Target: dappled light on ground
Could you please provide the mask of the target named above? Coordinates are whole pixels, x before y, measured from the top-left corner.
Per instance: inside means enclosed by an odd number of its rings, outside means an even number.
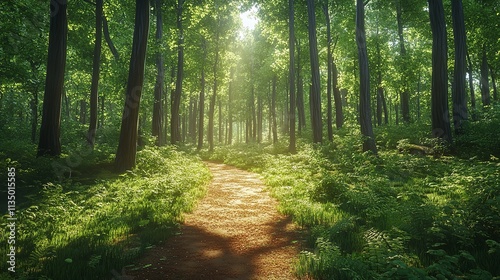
[[[300,232],[287,217],[280,214],[276,211],[277,202],[270,197],[258,175],[222,164],[208,163],[214,178],[209,187],[207,196],[200,202],[196,210],[191,214],[187,215],[181,233],[148,252],[135,267],[147,267],[128,273],[142,279],[295,279],[292,268],[300,249]]]

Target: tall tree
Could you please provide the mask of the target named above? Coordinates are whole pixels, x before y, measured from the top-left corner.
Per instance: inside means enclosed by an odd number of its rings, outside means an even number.
[[[410,99],[407,82],[407,76],[406,78],[407,73],[406,69],[407,65],[407,60],[406,62],[407,55],[405,46],[404,41],[403,31],[402,14],[401,0],[396,0],[397,19],[398,31],[398,35],[400,47],[400,53],[402,60],[402,69],[403,67],[402,76],[401,80],[402,80],[403,91],[401,93],[401,103],[402,117],[404,122],[406,123],[410,122]]]
[[[66,62],[67,36],[68,27],[67,18],[67,1],[50,1],[50,18],[49,41],[47,67],[41,128],[37,156],[42,156],[46,155],[53,156],[59,156],[61,153],[60,132],[61,110],[61,102],[63,93],[64,77]]]
[[[296,40],[297,52],[297,100],[298,124],[298,131],[300,135],[302,130],[306,125],[305,110],[304,101],[303,82],[302,73],[301,75],[302,70],[301,57],[300,40]]]
[[[153,107],[152,128],[152,136],[157,137],[156,144],[160,146],[164,144],[162,129],[163,125],[163,94],[165,74],[164,71],[164,65],[162,52],[160,47],[162,43],[163,39],[162,1],[163,0],[155,0],[156,24],[156,38],[157,50],[155,55],[156,57],[157,74],[155,87],[154,90],[154,103]]]
[[[206,39],[202,36],[202,43],[203,55],[201,67],[201,88],[199,102],[199,109],[198,132],[198,142],[197,149],[200,150],[203,146],[204,123],[204,113],[205,91],[205,83],[206,85],[205,76],[205,68],[207,53],[206,43]]]
[[[452,0],[452,12],[453,26],[455,50],[454,80],[452,86],[453,114],[454,127],[456,135],[462,133],[462,127],[463,121],[467,119],[467,107],[465,90],[466,88],[466,76],[465,78],[466,70],[466,36],[464,18],[462,0]]]
[[[498,99],[498,95],[496,83],[496,78],[495,71],[493,67],[489,66],[492,81],[493,93],[493,98],[496,102]]]
[[[323,12],[326,20],[327,40],[327,122],[328,140],[333,142],[333,122],[332,109],[333,111],[332,104],[332,76],[333,72],[332,68],[333,60],[331,47],[332,47],[331,29],[330,22],[330,17],[329,12],[328,1],[323,1],[322,6]]]
[[[95,143],[95,138],[97,126],[98,112],[98,88],[100,68],[100,62],[102,39],[102,29],[103,7],[103,0],[96,0],[96,9],[95,13],[96,17],[95,32],[95,42],[93,58],[93,69],[91,86],[90,99],[90,123],[87,138],[88,143],[93,147]]]
[[[335,61],[334,62],[332,58],[332,64],[333,92],[336,115],[336,128],[338,129],[342,128],[344,120],[341,94],[340,90],[338,86],[338,72],[337,67]]]
[[[472,62],[470,58],[470,55],[467,51],[468,69],[469,83],[469,87],[471,103],[471,106],[474,110],[476,106],[476,102],[475,95],[473,81],[473,71]]]
[[[182,90],[182,86],[184,71],[184,35],[182,21],[183,7],[185,0],[178,0],[177,5],[177,28],[179,33],[178,36],[178,50],[177,73],[175,91],[172,97],[171,108],[171,143],[174,144],[181,140],[180,125],[180,105]]]
[[[272,86],[271,103],[271,121],[272,127],[273,143],[276,144],[278,140],[277,133],[276,111],[276,90],[277,76],[278,75],[274,74],[272,82]]]
[[[481,70],[481,89],[483,107],[484,106],[490,105],[491,101],[490,100],[489,76],[488,62],[487,59],[486,44],[484,44],[483,47],[482,57]]]
[[[452,142],[449,119],[448,98],[447,47],[447,39],[445,18],[442,0],[428,0],[430,21],[433,39],[432,54],[432,78],[431,101],[432,129],[433,136]]]
[[[232,145],[233,131],[233,103],[233,96],[234,70],[235,72],[234,67],[231,67],[230,72],[230,79],[228,89],[228,130],[228,134],[227,141],[228,145]]]
[[[217,96],[218,84],[218,75],[217,75],[219,63],[219,49],[220,27],[221,20],[219,14],[217,17],[217,22],[215,40],[215,59],[213,67],[213,91],[212,95],[210,99],[209,108],[209,115],[208,130],[207,134],[209,145],[209,151],[213,151],[214,147],[214,123],[215,105]]]
[[[363,151],[371,151],[375,154],[377,154],[377,149],[371,121],[370,92],[370,75],[368,65],[368,56],[367,52],[365,28],[364,9],[364,4],[363,0],[357,0],[356,19],[356,39],[358,51],[358,58],[360,77],[360,101],[359,103],[361,132],[364,138],[363,145]]]
[[[136,0],[136,6],[135,23],[132,50],[130,62],[128,80],[126,89],[125,104],[122,119],[118,149],[116,154],[115,163],[116,171],[121,172],[131,169],[135,166],[138,136],[138,130],[139,108],[144,78],[145,60],[147,48],[147,42],[149,30],[149,1]]]
[[[322,143],[322,124],[321,101],[320,82],[319,67],[318,50],[317,45],[316,26],[315,5],[314,0],[307,0],[308,20],[308,26],[309,42],[310,50],[311,72],[311,81],[312,85],[311,92],[311,109],[313,136],[313,141],[316,143]]]
[[[295,47],[294,12],[294,0],[288,0],[289,10],[289,23],[288,21],[289,29],[289,43],[288,41],[289,49],[289,71],[290,103],[290,136],[289,150],[292,154],[296,152],[295,120],[296,105],[295,88]]]

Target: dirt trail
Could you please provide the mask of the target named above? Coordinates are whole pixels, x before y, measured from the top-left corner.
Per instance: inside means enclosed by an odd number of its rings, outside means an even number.
[[[137,263],[141,266],[151,264],[148,268],[126,273],[135,276],[134,279],[148,280],[159,279],[214,279],[218,280],[231,279],[296,279],[293,275],[292,266],[300,249],[300,234],[289,218],[278,213],[276,209],[277,203],[264,189],[264,185],[256,174],[244,171],[224,164],[207,163],[213,175],[213,180],[209,186],[207,196],[201,200],[193,213],[186,215],[185,222],[182,227],[182,234],[171,238],[164,243],[151,250]]]

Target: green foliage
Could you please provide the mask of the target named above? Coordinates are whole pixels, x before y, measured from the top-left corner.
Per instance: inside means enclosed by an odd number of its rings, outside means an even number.
[[[308,243],[312,248],[301,253],[296,267],[298,276],[319,279],[489,279],[500,274],[498,267],[493,260],[499,258],[499,184],[500,180],[499,165],[496,160],[485,162],[474,159],[464,160],[441,153],[445,147],[427,137],[427,126],[415,125],[398,135],[391,134],[395,127],[379,128],[379,143],[385,143],[386,149],[381,151],[378,157],[359,152],[361,140],[357,134],[349,135],[343,130],[331,143],[320,146],[300,143],[296,154],[281,153],[270,145],[238,146],[220,148],[210,155],[214,159],[252,169],[262,173],[272,193],[280,202],[280,211],[289,215],[301,226],[309,229]],[[421,145],[434,151],[428,155],[413,155],[409,153],[401,153],[395,148],[398,141],[400,146]]]
[[[53,181],[44,183],[41,189],[33,187],[24,204],[24,208],[18,210],[17,238],[17,257],[16,269],[18,277],[38,278],[47,276],[52,279],[102,279],[110,276],[113,269],[118,271],[146,249],[176,232],[184,212],[192,210],[196,202],[204,193],[204,186],[210,178],[208,170],[197,158],[178,151],[174,148],[146,148],[138,153],[137,168],[125,174],[118,176],[107,170],[101,170],[92,175],[68,179],[61,182]],[[31,168],[37,169],[41,165],[48,163],[49,159],[40,159],[40,162],[33,162]],[[1,165],[13,166],[19,163],[7,161]],[[20,173],[26,170],[28,166],[19,166]],[[6,264],[2,264],[2,270],[7,272]],[[23,179],[22,173],[17,175]],[[1,225],[7,224],[5,219]],[[3,255],[6,248],[2,247]]]
[[[458,155],[462,158],[477,158],[481,160],[500,159],[500,146],[498,143],[498,139],[500,139],[500,104],[496,103],[482,112],[475,112],[474,114],[478,120],[465,122],[463,135],[456,137],[455,144],[455,148]]]

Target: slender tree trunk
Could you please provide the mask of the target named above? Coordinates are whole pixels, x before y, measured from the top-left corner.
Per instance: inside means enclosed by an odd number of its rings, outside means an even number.
[[[177,7],[177,28],[179,32],[178,45],[178,51],[177,74],[175,92],[172,97],[171,110],[171,143],[175,144],[179,141],[181,136],[179,128],[180,126],[180,103],[182,91],[183,74],[184,58],[184,37],[183,32],[182,19],[183,5],[185,0],[178,0]]]
[[[295,119],[296,117],[295,113],[296,111],[295,80],[295,45],[294,12],[294,0],[288,0],[289,12],[289,43],[289,80],[290,100],[289,104],[290,108],[290,119],[289,117],[290,125],[290,134],[289,153],[295,153],[296,151]]]
[[[117,62],[120,58],[119,54],[110,36],[108,24],[106,17],[103,14],[102,18],[103,22],[103,31],[105,39],[109,48],[113,55],[116,61],[117,59]]]
[[[451,0],[452,8],[452,13],[454,37],[455,51],[454,80],[452,87],[453,113],[453,118],[455,131],[456,135],[462,133],[462,123],[468,118],[466,96],[466,82],[465,78],[466,72],[466,36],[462,2],[462,0]]]
[[[383,107],[382,102],[383,95],[382,78],[381,59],[380,42],[378,39],[377,39],[376,43],[377,61],[377,81],[376,110],[376,114],[377,118],[378,126],[382,126],[382,111]],[[377,38],[378,38],[379,38],[379,23],[377,18]]]
[[[233,116],[232,112],[233,92],[233,86],[234,72],[234,68],[231,68],[230,73],[230,78],[228,92],[228,138],[228,142],[227,140],[228,145],[232,145],[233,131]]]
[[[494,69],[490,66],[489,67],[490,73],[491,75],[493,91],[493,98],[496,102],[498,100],[498,96],[496,82],[496,77]]]
[[[50,12],[51,10],[49,37],[48,57],[43,105],[42,120],[40,131],[40,138],[38,147],[37,156],[58,156],[61,154],[60,133],[61,107],[61,100],[63,92],[64,77],[66,61],[67,33],[68,28],[67,19],[67,6],[66,1],[56,2],[58,1],[51,1]]]
[[[31,101],[31,111],[32,115],[31,122],[31,139],[32,143],[35,143],[36,141],[36,134],[38,122],[38,87],[33,93],[33,97]]]
[[[301,55],[299,40],[296,40],[297,50],[297,101],[298,123],[298,133],[301,134],[302,130],[306,125],[305,112],[304,100],[303,81],[301,73],[302,69],[301,68],[301,62],[300,57],[301,59],[300,53]]]
[[[315,9],[314,0],[307,0],[308,20],[308,27],[310,52],[312,85],[311,99],[312,103],[311,106],[313,137],[313,141],[316,143],[322,143],[322,124],[321,101],[320,82],[318,53],[316,31],[316,24]]]
[[[277,133],[276,113],[276,88],[277,78],[276,73],[273,77],[272,86],[271,105],[271,116],[272,128],[273,140],[273,144],[276,144],[278,140]]]
[[[156,53],[156,58],[157,74],[155,87],[154,92],[154,101],[152,123],[152,136],[157,137],[156,143],[159,147],[164,144],[164,141],[162,133],[163,121],[163,100],[164,78],[165,80],[163,57],[162,52],[158,49]],[[163,36],[162,5],[163,0],[155,0],[156,16],[156,42],[158,47],[162,44]]]
[[[342,128],[344,120],[342,104],[341,92],[338,86],[338,72],[337,67],[335,62],[332,62],[333,80],[333,87],[334,99],[336,114],[336,128],[338,129]]]
[[[119,143],[115,160],[116,171],[121,172],[132,169],[135,165],[138,135],[138,128],[139,108],[144,78],[145,62],[147,46],[147,42],[149,29],[149,1],[136,0],[136,7],[135,24],[131,57],[130,61],[129,74],[126,92],[126,99],[122,119],[120,134]]]
[[[222,143],[223,143],[223,131],[222,114],[222,103],[220,95],[218,98],[218,140],[219,144]]]
[[[196,143],[196,129],[197,109],[197,101],[196,97],[192,96],[190,99],[189,110],[189,136],[190,140],[192,143]]]
[[[433,136],[436,137],[441,138],[449,142],[452,142],[449,118],[448,99],[448,84],[447,61],[447,40],[446,27],[442,0],[428,0],[429,8],[430,21],[433,37],[432,60],[432,84],[431,97],[432,129]]]
[[[205,91],[205,66],[207,54],[206,43],[206,41],[203,37],[202,42],[203,56],[201,70],[201,88],[199,104],[199,111],[198,132],[198,145],[196,149],[201,150],[203,146],[204,121],[204,113]]]
[[[251,138],[253,142],[257,141],[257,120],[256,116],[255,97],[255,88],[252,82],[251,88],[250,107],[248,108],[251,108]]]
[[[213,69],[214,80],[213,85],[213,93],[210,99],[209,110],[208,136],[209,147],[209,151],[213,151],[214,147],[214,121],[215,105],[217,94],[217,90],[218,84],[217,75],[219,56],[219,31],[220,17],[218,20],[217,30],[215,40],[216,45],[215,52],[215,59]]]
[[[356,38],[358,49],[360,80],[360,118],[361,132],[364,137],[363,147],[363,151],[371,151],[375,154],[377,154],[377,148],[375,142],[375,137],[373,131],[371,119],[370,96],[370,77],[368,65],[369,65],[368,60],[366,42],[364,12],[364,5],[363,0],[357,0],[356,27]]]
[[[417,89],[417,118],[419,122],[421,118],[421,106],[420,101],[421,83],[421,77],[419,74],[419,77]]]
[[[177,74],[176,71],[177,67],[172,60],[172,65],[170,69],[170,82],[168,86],[167,84],[166,91],[170,90],[170,102],[169,104],[169,99],[167,96],[165,99],[165,107],[164,105],[165,111],[165,139],[167,139],[169,127],[169,123],[171,126],[171,111],[173,102],[175,95],[175,86],[171,86],[169,85],[174,85],[176,82],[176,78]]]
[[[100,120],[98,124],[99,129],[100,128],[104,127],[105,115],[105,96],[103,92],[101,95],[100,101],[101,99],[101,109]]]
[[[400,46],[400,53],[403,61],[402,70],[402,78],[401,78],[403,85],[403,90],[401,94],[401,100],[402,118],[405,123],[410,123],[410,98],[408,90],[407,79],[406,51],[404,43],[403,30],[402,18],[401,1],[403,0],[396,0],[397,19],[398,29],[398,34]]]
[[[102,28],[103,6],[103,0],[96,0],[96,23],[95,27],[96,31],[95,36],[95,42],[93,58],[93,69],[91,86],[90,97],[90,122],[89,129],[87,135],[87,141],[92,148],[95,143],[95,138],[97,126],[98,116],[98,89],[100,69],[101,44],[102,40]]]
[[[324,1],[322,6],[324,15],[326,19],[327,35],[327,122],[328,140],[333,142],[333,122],[332,109],[333,111],[332,104],[332,71],[333,73],[332,66],[333,62],[331,46],[332,44],[331,34],[330,19],[328,7],[328,1]]]
[[[469,53],[467,51],[467,58],[469,66],[468,68],[469,84],[470,96],[471,102],[471,106],[474,110],[476,107],[476,102],[474,89],[473,80],[473,69],[472,64]]]
[[[490,104],[490,96],[489,81],[488,76],[489,76],[488,72],[489,72],[487,60],[486,49],[486,45],[483,45],[482,63],[481,66],[481,86],[482,100],[483,106],[491,105]]]
[[[262,143],[262,133],[263,127],[262,108],[262,98],[259,93],[259,95],[257,95],[257,141],[258,143]]]

